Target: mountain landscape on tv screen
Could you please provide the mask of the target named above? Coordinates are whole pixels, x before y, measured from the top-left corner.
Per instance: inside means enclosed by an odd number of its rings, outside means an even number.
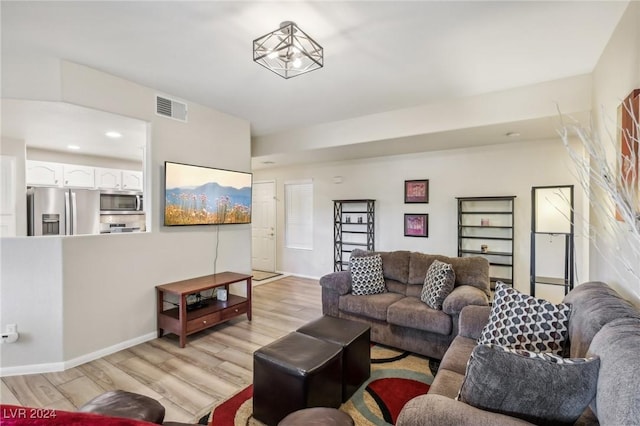
[[[179,187],[166,189],[165,200],[165,225],[187,225],[229,223],[249,223],[251,219],[251,187],[238,188],[222,186],[215,182],[211,182],[195,187]]]

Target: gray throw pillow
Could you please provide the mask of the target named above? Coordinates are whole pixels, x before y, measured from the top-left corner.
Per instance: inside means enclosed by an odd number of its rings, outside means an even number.
[[[545,300],[526,295],[499,281],[496,285],[494,300],[490,315],[489,321],[485,326],[478,341],[479,344],[495,344],[517,349],[522,349],[537,352],[548,352],[556,354],[561,354],[567,339],[569,319],[571,308],[569,304],[561,304],[555,305]]]
[[[350,267],[352,282],[352,294],[357,295],[366,295],[377,294],[386,292],[386,288],[382,268],[382,261],[380,253],[372,256],[350,257]]]
[[[494,345],[480,345],[475,347],[470,357],[462,387],[456,399],[478,408],[519,418],[539,425],[562,424],[573,424],[588,406],[596,394],[598,376],[600,361],[598,357],[589,358],[565,359],[558,356],[510,349]]]
[[[455,273],[451,264],[445,263],[438,260],[434,260],[427,271],[420,299],[433,309],[442,310],[443,303],[446,297],[450,294],[454,287],[455,279]]]

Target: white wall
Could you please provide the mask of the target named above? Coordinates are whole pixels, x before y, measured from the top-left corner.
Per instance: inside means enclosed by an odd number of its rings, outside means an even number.
[[[58,238],[41,238],[29,239],[24,238],[4,238],[0,239],[0,307],[2,315],[2,330],[4,331],[7,324],[17,323],[20,335],[19,342],[12,344],[1,344],[0,349],[2,367],[20,365],[30,365],[32,372],[62,367],[63,357],[63,315],[62,306],[63,302],[62,241]]]
[[[593,73],[593,111],[595,118],[596,128],[601,140],[610,141],[610,134],[616,126],[617,107],[632,90],[640,87],[640,2],[630,2],[628,7],[605,49]],[[634,300],[640,305],[640,282],[624,269],[618,260],[618,251],[628,243],[624,229],[614,238],[605,238],[602,232],[602,224],[594,221],[593,225],[596,230],[596,236],[590,248],[591,258],[591,278],[607,282],[619,291]],[[610,159],[619,154],[610,149],[607,154]],[[635,270],[640,271],[640,266]]]
[[[375,199],[375,242],[377,250],[409,250],[457,256],[457,197],[480,196],[515,195],[515,287],[525,292],[529,292],[530,194],[532,186],[564,184],[576,184],[576,208],[579,215],[583,210],[583,194],[570,170],[571,162],[559,138],[551,141],[537,141],[495,145],[486,147],[452,150],[338,163],[258,170],[253,173],[256,180],[276,179],[277,183],[278,201],[277,270],[315,277],[319,277],[333,270],[333,199]],[[283,184],[286,180],[314,179],[314,250],[308,251],[284,248]],[[430,179],[430,199],[428,204],[404,204],[403,183],[411,179]],[[403,213],[429,213],[429,238],[404,237]],[[577,260],[579,271],[579,281],[585,280],[587,259],[581,239],[577,238]],[[333,176],[342,176],[342,184],[333,184]],[[580,224],[576,231],[580,236],[584,231]],[[543,296],[548,293],[540,289],[538,295]],[[552,291],[550,298],[559,298]]]
[[[177,280],[213,273],[214,267],[216,227],[188,227],[168,228],[162,227],[163,169],[165,160],[245,171],[250,171],[250,139],[248,122],[189,102],[189,122],[185,123],[154,115],[154,110],[157,91],[80,65],[62,62],[60,72],[62,82],[61,101],[142,119],[150,123],[150,147],[147,151],[145,192],[148,206],[152,208],[151,214],[152,232],[143,234],[60,237],[30,237],[2,240],[2,328],[8,323],[17,323],[20,331],[30,334],[30,344],[19,343],[1,346],[2,374],[22,374],[34,370],[33,363],[46,364],[55,370],[61,360],[70,366],[154,336],[156,330],[155,309],[155,286]],[[251,225],[228,225],[221,227],[217,271],[230,270],[247,273],[251,270]],[[39,248],[43,239],[60,246],[59,259],[34,270],[30,247]],[[50,353],[49,323],[52,309],[62,313],[63,354]],[[62,302],[33,298],[34,285],[46,292],[62,294]],[[46,257],[48,250],[33,250],[33,256]],[[5,303],[5,291],[13,297],[18,303]],[[48,278],[55,273],[62,274],[61,280],[52,281]],[[22,246],[21,256],[6,257]],[[235,291],[240,294],[244,291],[243,285],[237,285]],[[39,360],[32,362],[33,353],[39,354]]]

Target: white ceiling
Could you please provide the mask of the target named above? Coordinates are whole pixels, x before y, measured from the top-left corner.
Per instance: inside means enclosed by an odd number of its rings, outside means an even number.
[[[341,1],[278,1],[181,1],[159,2],[150,1],[62,2],[2,1],[2,68],[9,66],[24,52],[73,61],[152,87],[169,95],[200,103],[251,121],[252,136],[256,136],[392,110],[477,95],[591,72],[627,5],[628,1]],[[293,20],[325,49],[325,68],[286,81],[252,62],[251,40],[277,28],[283,20]]]
[[[147,123],[140,120],[73,105],[67,103],[23,100],[2,100],[2,136],[26,141],[29,147],[49,150],[64,151],[74,154],[81,154],[117,158],[142,162],[147,139]],[[120,133],[122,137],[114,138],[109,137],[105,134],[112,131]],[[70,145],[79,149],[70,149]]]

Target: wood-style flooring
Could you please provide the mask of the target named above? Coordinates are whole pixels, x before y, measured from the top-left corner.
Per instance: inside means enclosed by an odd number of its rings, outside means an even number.
[[[253,321],[248,321],[245,315],[188,337],[186,347],[180,350],[177,336],[170,334],[62,372],[5,377],[1,380],[0,399],[2,403],[73,411],[84,403],[105,391],[119,389],[146,395],[158,400],[166,409],[165,421],[195,422],[212,408],[252,383],[253,351],[321,316],[321,288],[317,280],[292,277],[285,277],[280,279],[253,287]]]

